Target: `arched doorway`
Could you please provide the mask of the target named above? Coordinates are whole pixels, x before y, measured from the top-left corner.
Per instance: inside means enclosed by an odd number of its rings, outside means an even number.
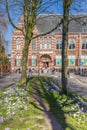
[[[46,67],[45,68],[49,67],[51,62],[52,62],[51,56],[47,54],[43,54],[40,58],[40,62],[42,62],[42,67]]]

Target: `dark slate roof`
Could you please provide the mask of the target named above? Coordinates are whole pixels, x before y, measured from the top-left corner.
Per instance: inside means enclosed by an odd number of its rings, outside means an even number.
[[[39,15],[37,18],[37,22],[36,26],[39,32],[40,34],[41,32],[41,34],[49,31],[55,27],[61,20],[62,19],[62,15],[50,14],[51,15],[42,14],[44,15]],[[69,20],[70,18],[69,27],[69,33],[87,33],[87,15],[70,15],[70,16]],[[57,28],[57,29],[51,33],[52,35],[62,33],[62,25],[58,27]]]

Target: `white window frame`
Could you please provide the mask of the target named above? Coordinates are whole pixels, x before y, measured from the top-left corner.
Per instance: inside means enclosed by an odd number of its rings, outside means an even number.
[[[44,38],[44,49],[45,49],[49,48],[47,47],[48,43],[48,39],[46,38]]]
[[[42,36],[39,40],[40,49],[44,48],[43,47],[43,41]]]
[[[56,38],[56,50],[61,50],[62,48],[62,38]]]
[[[36,59],[36,54],[34,52],[32,55],[32,59]]]
[[[82,48],[81,46],[82,50],[83,50],[87,49],[87,38],[82,38]],[[83,49],[83,45],[84,43],[84,47]]]
[[[21,39],[17,39],[16,42],[16,50],[20,50],[21,49],[20,40]]]
[[[48,48],[51,49],[52,49],[52,39],[50,38],[48,38]]]
[[[76,39],[74,38],[69,38],[68,43],[68,49],[71,50],[75,50],[76,46]]]

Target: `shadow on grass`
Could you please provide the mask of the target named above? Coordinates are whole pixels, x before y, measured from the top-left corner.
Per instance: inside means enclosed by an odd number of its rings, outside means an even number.
[[[38,85],[35,81],[34,87],[35,91],[33,95],[34,99],[38,102],[42,109],[41,109],[33,103],[32,104],[35,108],[40,109],[42,111],[44,111],[46,118],[46,119],[50,120],[51,126],[52,128],[50,129],[55,130],[66,130],[67,127],[68,129],[69,130],[75,130],[73,127],[66,122],[66,119],[64,115],[64,111],[60,108],[58,103],[57,100],[57,99],[54,95],[54,93],[50,92],[46,92],[46,88],[45,90],[44,85],[45,81],[46,83],[50,83],[50,81],[45,79],[44,77],[40,77],[37,79],[39,79],[41,86],[41,87],[40,89]],[[44,99],[47,103],[49,106],[49,110],[48,108],[45,104],[42,99]],[[54,114],[55,116],[55,117],[53,116]],[[61,126],[59,125],[60,123],[61,125]]]
[[[29,81],[33,79],[32,75],[30,78],[27,78],[26,83],[27,85]]]

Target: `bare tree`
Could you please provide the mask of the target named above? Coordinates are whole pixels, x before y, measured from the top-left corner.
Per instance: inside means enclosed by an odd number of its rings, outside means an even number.
[[[2,46],[3,40],[3,34],[7,27],[7,22],[5,16],[4,18],[4,13],[1,7],[1,3],[4,1],[0,1],[0,71],[2,74],[2,68],[5,63],[6,63],[6,59],[5,52],[3,45]]]
[[[1,0],[0,3],[0,33],[4,31],[2,30],[5,30],[7,28],[7,24],[6,17],[4,15],[4,9],[3,11],[2,6],[3,0]]]
[[[68,86],[67,79],[67,73],[68,69],[67,71],[68,65],[68,32],[69,18],[69,13],[70,5],[71,5],[73,0],[70,0],[66,1],[68,0],[63,0],[63,7],[64,11],[63,18],[63,25],[62,40],[62,92],[65,94],[67,94],[67,84]]]
[[[22,0],[24,1],[20,0],[6,0],[6,9],[9,20],[12,26],[16,29],[20,30],[22,33],[24,37],[24,41],[25,41],[23,50],[22,55],[22,75],[21,77],[22,81],[22,85],[25,86],[26,84],[26,79],[27,75],[26,71],[27,69],[27,65],[28,53],[29,53],[28,49],[32,39],[37,37],[40,36],[46,35],[46,34],[51,32],[55,29],[62,23],[60,22],[61,23],[57,23],[57,25],[52,29],[47,32],[43,33],[45,34],[40,34],[36,36],[33,36],[33,31],[36,24],[37,18],[37,16],[39,13],[46,12],[46,9],[52,5],[53,2],[54,4],[54,0],[51,1],[51,2],[48,0],[46,2],[42,0]],[[15,25],[11,17],[12,12],[10,13],[11,6],[12,7],[18,6],[16,8],[16,10],[17,10],[19,5],[20,11],[18,9],[18,11],[19,12],[15,11],[20,14],[20,16],[23,15],[24,23],[24,24],[23,28],[19,28],[19,27]]]
[[[45,35],[53,31],[63,22],[62,44],[62,92],[66,94],[67,94],[67,77],[68,59],[67,55],[68,51],[68,31],[69,19],[69,15],[72,4],[74,1],[78,3],[78,0],[55,0],[55,2],[54,1],[54,0],[51,1],[47,0],[46,2],[42,0],[23,0],[25,1],[19,0],[6,0],[6,8],[9,20],[13,27],[21,31],[24,36],[24,42],[25,40],[22,56],[22,84],[25,85],[26,85],[26,76],[27,78],[26,72],[27,66],[28,52],[29,54],[28,49],[32,39],[37,37]],[[58,22],[54,28],[48,31],[43,34],[40,34],[36,36],[33,36],[33,31],[37,21],[37,15],[40,13],[46,12],[46,8],[50,7],[51,5],[61,1],[63,4],[63,18],[59,23]],[[24,28],[20,28],[16,26],[11,18],[11,16],[12,12],[9,11],[11,7],[14,7],[17,6],[16,11],[17,9],[16,14],[17,12],[19,16],[23,15],[24,21]],[[19,12],[18,8],[19,6],[20,10]],[[75,7],[74,5],[73,7]]]
[[[68,74],[67,76],[68,72],[68,39],[69,27],[69,23],[73,20],[78,21],[76,22],[80,23],[82,18],[87,17],[86,15],[75,17],[74,15],[70,16],[70,14],[74,14],[72,13],[74,12],[78,13],[78,11],[81,12],[83,12],[83,8],[82,10],[83,4],[84,2],[80,0],[67,0],[69,1],[65,0],[62,0],[63,4],[63,23],[62,38],[62,80],[61,78],[62,84],[62,93],[67,95],[68,79]],[[85,0],[85,4],[87,1],[87,0]],[[84,9],[84,10],[85,11],[87,8]],[[84,24],[84,21],[83,22]]]

